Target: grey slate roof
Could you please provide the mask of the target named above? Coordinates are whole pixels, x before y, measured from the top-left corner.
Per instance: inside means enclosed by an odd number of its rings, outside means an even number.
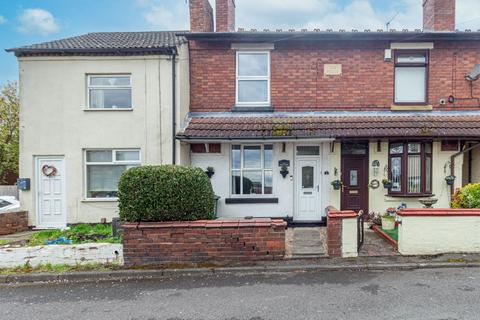
[[[173,49],[187,41],[185,37],[175,35],[180,31],[153,31],[149,32],[95,32],[69,38],[62,39],[15,48],[7,49],[6,52],[13,52],[18,56],[30,55],[53,54],[69,55],[74,54],[116,55],[147,54],[167,54],[171,53]]]

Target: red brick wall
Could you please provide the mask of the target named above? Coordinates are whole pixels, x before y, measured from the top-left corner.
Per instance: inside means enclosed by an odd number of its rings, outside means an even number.
[[[24,231],[28,230],[28,214],[25,210],[20,212],[12,212],[0,213],[0,235],[6,235]]]
[[[235,0],[216,0],[216,32],[231,32],[235,30]]]
[[[259,219],[248,221],[207,221],[160,223],[133,223],[123,225],[124,231],[123,241],[124,247],[123,251],[124,255],[125,265],[129,266],[140,265],[159,265],[173,263],[228,262],[246,262],[250,261],[283,259],[285,252],[285,233],[286,223],[282,220]]]
[[[330,257],[342,257],[342,218],[328,218],[327,231],[327,252]]]
[[[436,31],[455,31],[455,5],[456,0],[423,0],[423,26],[425,30]]]
[[[343,211],[339,211],[330,205],[327,209],[327,252],[330,257],[334,258],[338,257],[342,257],[342,243],[343,221],[344,218],[351,218],[357,216],[355,212],[349,210]]]
[[[277,44],[271,55],[271,100],[275,111],[377,110],[382,109],[390,109],[394,99],[394,62],[384,62],[384,50],[389,47],[389,42],[361,43],[351,43],[331,43],[294,45],[290,43]],[[190,48],[191,66],[191,111],[207,112],[212,111],[230,111],[235,103],[235,51],[230,49],[230,43],[207,43],[191,42]],[[465,80],[465,74],[473,68],[476,63],[480,63],[480,42],[437,42],[430,55],[429,90],[429,102],[438,110],[463,109],[480,109],[478,99],[471,99],[470,83]],[[323,64],[336,64],[342,64],[343,74],[339,76],[323,76]],[[440,105],[439,100],[452,95],[459,99],[455,104]],[[473,97],[480,97],[480,82],[473,84]]]
[[[208,0],[189,0],[190,16],[190,30],[193,32],[214,32],[213,13],[213,9],[210,4]]]

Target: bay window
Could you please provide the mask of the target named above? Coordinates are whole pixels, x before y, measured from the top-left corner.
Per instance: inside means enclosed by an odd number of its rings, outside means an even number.
[[[432,181],[431,177],[432,167],[432,144],[428,142],[398,142],[390,143],[389,152],[390,179],[392,183],[392,188],[388,191],[392,195],[416,195],[431,194],[432,190],[431,187]]]
[[[117,198],[118,184],[121,174],[128,169],[132,167],[140,166],[140,150],[86,150],[86,198]]]
[[[428,56],[427,51],[413,52],[397,51],[395,58],[395,104],[426,104],[427,102]]]
[[[270,52],[237,52],[236,85],[237,89],[236,98],[236,105],[268,106],[270,103]]]
[[[232,145],[231,152],[231,195],[269,195],[273,194],[273,145]]]
[[[90,75],[87,77],[88,103],[89,109],[128,109],[132,108],[132,100],[131,75]]]

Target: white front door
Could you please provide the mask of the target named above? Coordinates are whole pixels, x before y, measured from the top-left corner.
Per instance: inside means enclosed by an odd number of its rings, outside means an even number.
[[[296,164],[295,178],[296,184],[296,211],[294,217],[294,221],[320,221],[322,218],[322,214],[320,208],[319,193],[320,189],[319,174],[319,160],[315,159],[298,159],[297,157]]]
[[[37,228],[62,228],[66,227],[66,220],[65,187],[65,166],[63,157],[38,157],[36,162],[37,192]]]

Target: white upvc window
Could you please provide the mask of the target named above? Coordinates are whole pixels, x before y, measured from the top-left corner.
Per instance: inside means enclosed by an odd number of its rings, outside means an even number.
[[[236,56],[236,104],[240,106],[270,106],[270,51],[237,51]]]
[[[395,62],[395,104],[426,104],[428,95],[427,93],[428,69],[428,51],[423,51],[405,52],[400,50],[396,53]]]
[[[273,195],[273,145],[269,144],[263,145],[241,145],[237,144],[231,146],[231,193],[233,196],[258,195]]]
[[[86,187],[86,199],[113,199],[117,198],[118,184],[121,174],[130,168],[141,166],[140,149],[93,149],[85,151],[86,177],[85,185]]]
[[[131,75],[87,75],[87,81],[88,109],[132,109],[132,94]]]

